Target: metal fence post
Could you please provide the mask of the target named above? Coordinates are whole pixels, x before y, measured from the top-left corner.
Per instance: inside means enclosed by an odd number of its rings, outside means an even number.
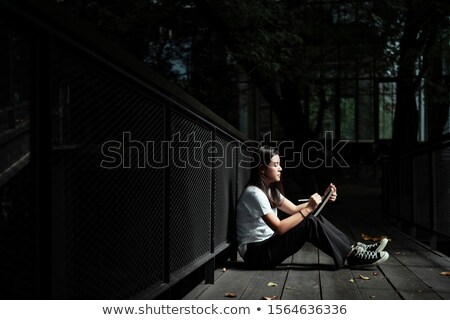
[[[37,228],[37,254],[38,258],[36,275],[37,279],[37,294],[42,299],[48,299],[52,297],[52,254],[51,250],[52,246],[52,228],[51,189],[47,186],[51,186],[51,78],[50,74],[51,66],[51,36],[47,33],[38,33],[35,39],[34,46],[33,77],[33,88],[31,110],[31,163],[33,170],[34,212]]]
[[[429,155],[431,160],[429,162],[430,168],[430,224],[431,231],[430,238],[430,247],[435,250],[437,247],[436,224],[437,220],[437,213],[436,180],[436,157],[435,153],[432,149]]]
[[[415,165],[415,159],[413,155],[412,155],[410,159],[411,163],[411,172],[410,170],[411,178],[411,196],[410,200],[411,208],[411,219],[412,225],[410,229],[410,236],[415,239],[417,235],[416,221],[415,216],[416,218],[416,202],[417,196],[416,192]]]

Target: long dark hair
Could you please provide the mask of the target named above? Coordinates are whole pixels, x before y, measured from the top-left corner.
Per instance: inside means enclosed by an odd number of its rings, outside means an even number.
[[[272,148],[268,146],[264,145],[253,152],[253,157],[251,170],[250,179],[247,185],[252,185],[257,187],[263,191],[268,198],[272,208],[278,207],[281,203],[281,199],[280,194],[284,193],[283,187],[280,181],[269,184],[266,178],[261,172],[270,164],[272,157],[279,154],[276,148]]]

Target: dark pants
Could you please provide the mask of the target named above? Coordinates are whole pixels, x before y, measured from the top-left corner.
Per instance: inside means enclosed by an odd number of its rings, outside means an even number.
[[[272,268],[282,263],[286,258],[300,250],[307,240],[328,255],[332,257],[337,268],[343,267],[345,259],[351,250],[351,246],[355,243],[350,238],[338,229],[330,222],[320,215],[318,217],[310,216],[295,227],[282,235],[275,235],[261,242],[249,243],[244,258],[245,262],[256,268]]]

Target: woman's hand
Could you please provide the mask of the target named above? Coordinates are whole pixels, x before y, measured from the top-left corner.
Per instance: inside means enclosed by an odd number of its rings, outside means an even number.
[[[306,207],[311,212],[315,210],[318,205],[322,202],[322,198],[318,193],[314,193],[310,198]]]
[[[334,191],[329,200],[329,201],[333,202],[336,201],[337,197],[337,190],[336,186],[332,183],[330,183],[330,184],[327,188],[324,194],[326,194],[331,187],[332,189],[333,187]]]

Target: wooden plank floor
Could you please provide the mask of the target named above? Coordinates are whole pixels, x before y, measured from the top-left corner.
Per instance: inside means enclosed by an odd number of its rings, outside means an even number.
[[[349,202],[341,201],[335,203],[331,209],[323,214],[357,241],[361,241],[362,232],[374,236],[387,235],[391,240],[386,249],[391,257],[384,263],[376,267],[361,269],[346,268],[334,270],[332,259],[310,244],[306,244],[299,252],[289,258],[280,266],[273,270],[250,270],[241,259],[236,262],[228,262],[216,270],[215,284],[200,284],[183,298],[192,300],[197,299],[207,300],[232,299],[257,299],[274,296],[278,299],[320,300],[345,299],[355,300],[360,299],[375,300],[414,299],[427,300],[450,299],[450,277],[441,275],[440,272],[450,271],[450,257],[432,250],[426,246],[398,231],[386,222],[379,207],[380,199],[378,192],[370,193],[370,189],[368,193],[356,195],[358,200]],[[356,191],[351,189],[345,194],[345,189],[339,193],[353,199]],[[232,293],[237,296],[233,298],[225,297],[226,293]],[[268,286],[269,282],[277,284],[276,286]],[[369,280],[362,278],[367,276]]]

